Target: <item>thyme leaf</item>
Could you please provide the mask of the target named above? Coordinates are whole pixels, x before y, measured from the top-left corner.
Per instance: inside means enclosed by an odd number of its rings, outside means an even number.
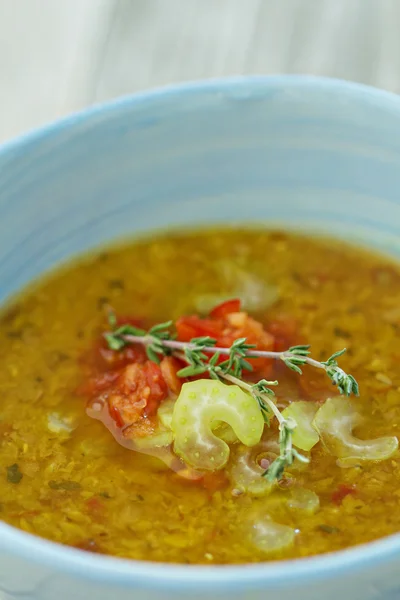
[[[279,440],[280,454],[271,464],[263,474],[269,481],[272,481],[281,479],[285,469],[293,464],[294,460],[297,459],[308,464],[309,459],[300,454],[292,445],[292,436],[293,432],[296,427],[296,422],[290,418],[288,419],[284,419],[280,422],[279,431]]]
[[[334,354],[321,364],[325,366],[326,373],[331,380],[333,384],[337,386],[341,394],[348,396],[352,394],[359,396],[359,388],[358,384],[353,376],[349,374],[347,374],[339,367],[336,359],[341,356],[346,352],[346,348],[334,353]]]

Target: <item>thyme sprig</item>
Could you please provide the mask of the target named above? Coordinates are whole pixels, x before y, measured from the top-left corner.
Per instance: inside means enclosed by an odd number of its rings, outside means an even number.
[[[293,464],[294,460],[297,459],[304,463],[308,463],[309,459],[298,452],[292,445],[292,436],[293,432],[296,427],[296,422],[291,418],[283,420],[280,424],[279,429],[279,439],[280,455],[273,461],[269,467],[263,474],[268,480],[272,481],[281,479],[284,472],[285,468]]]
[[[359,394],[358,384],[353,376],[345,373],[339,366],[336,359],[345,353],[346,349],[336,352],[325,361],[318,361],[310,357],[310,345],[296,345],[283,352],[257,350],[255,345],[247,343],[246,338],[237,338],[229,348],[216,347],[216,340],[208,336],[194,338],[187,342],[177,341],[172,331],[172,321],[157,324],[147,331],[128,324],[118,326],[114,312],[109,312],[110,332],[105,333],[104,336],[110,349],[118,351],[131,344],[140,344],[144,346],[149,359],[158,364],[162,357],[172,355],[187,363],[187,366],[179,370],[177,375],[182,378],[198,376],[207,373],[212,379],[229,381],[250,393],[257,401],[267,426],[274,415],[277,419],[279,424],[279,440],[280,454],[262,475],[271,480],[280,479],[286,467],[290,466],[295,459],[309,463],[309,459],[300,454],[292,445],[292,434],[297,424],[292,418],[285,419],[274,402],[275,394],[271,387],[278,385],[278,381],[268,381],[263,379],[252,385],[243,380],[243,372],[252,372],[253,368],[247,359],[260,357],[281,360],[288,368],[301,375],[302,371],[301,367],[307,364],[324,370],[332,382],[343,395]],[[225,355],[227,360],[220,360]]]
[[[166,355],[173,353],[165,345],[166,342],[175,338],[170,331],[173,322],[169,321],[155,325],[148,331],[144,330],[129,324],[124,324],[118,327],[116,318],[114,313],[110,311],[108,321],[113,330],[104,334],[104,336],[110,349],[117,351],[121,350],[132,342],[126,340],[128,339],[143,340],[148,358],[159,365],[160,357]]]
[[[283,352],[281,358],[287,367],[301,375],[302,371],[300,365],[308,364],[318,368],[323,368],[334,385],[338,387],[339,392],[348,396],[352,394],[359,396],[359,389],[358,384],[353,376],[347,374],[339,367],[336,359],[346,353],[346,348],[336,352],[325,361],[320,362],[313,359],[309,356],[310,352],[310,345],[300,345],[291,347],[287,351]]]

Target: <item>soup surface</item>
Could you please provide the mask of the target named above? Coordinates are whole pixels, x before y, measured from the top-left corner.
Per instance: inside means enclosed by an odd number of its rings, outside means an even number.
[[[313,555],[376,539],[400,530],[400,458],[395,437],[400,435],[400,386],[398,337],[400,328],[400,269],[386,259],[342,244],[280,232],[228,229],[165,235],[106,250],[63,269],[25,291],[0,317],[0,519],[21,529],[80,549],[136,559],[209,564],[252,562]],[[290,434],[300,456],[274,476],[270,468],[282,451],[278,445],[278,421],[267,405],[264,410],[269,427],[259,420],[260,407],[252,395],[225,387],[233,381],[205,379],[207,373],[185,378],[176,373],[186,365],[185,358],[159,355],[161,367],[147,358],[142,344],[124,340],[120,350],[102,335],[112,327],[125,324],[146,329],[170,319],[181,343],[200,336],[218,337],[219,346],[227,347],[243,336],[260,350],[280,352],[299,344],[311,344],[311,357],[323,361],[346,346],[347,352],[336,361],[357,379],[361,395],[342,396],[322,368],[301,364],[301,376],[278,359],[252,358],[253,371],[236,372],[249,387],[261,379],[280,381],[269,398],[290,423],[299,425]],[[300,402],[300,412],[284,413],[287,406]]]

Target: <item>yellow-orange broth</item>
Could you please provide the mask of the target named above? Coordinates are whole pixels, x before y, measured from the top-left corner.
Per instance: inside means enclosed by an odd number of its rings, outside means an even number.
[[[122,448],[101,423],[86,416],[85,397],[77,392],[85,375],[82,360],[104,327],[104,305],[112,305],[118,314],[142,317],[148,325],[199,311],[216,297],[243,294],[253,315],[265,323],[288,316],[298,321],[300,342],[311,343],[312,357],[323,361],[334,351],[348,347],[339,364],[358,379],[361,396],[351,400],[366,421],[356,432],[361,438],[400,434],[400,387],[398,338],[400,327],[400,269],[388,259],[338,243],[276,231],[218,230],[160,236],[109,249],[75,263],[26,290],[0,317],[0,518],[11,525],[58,542],[91,551],[136,559],[188,563],[240,563],[306,556],[336,550],[394,533],[400,529],[400,457],[398,451],[389,461],[344,469],[318,443],[311,453],[311,463],[295,475],[296,483],[318,494],[321,508],[313,515],[288,507],[286,500],[290,486],[284,481],[271,495],[262,499],[236,493],[231,484],[209,487],[181,479],[157,460]],[[296,528],[295,544],[285,551],[267,554],[254,547],[246,532],[249,515],[269,515],[276,522]],[[299,387],[299,376],[280,368],[278,397],[283,405],[291,399],[309,398],[330,389],[329,381],[320,382],[313,369],[304,368],[304,387]]]

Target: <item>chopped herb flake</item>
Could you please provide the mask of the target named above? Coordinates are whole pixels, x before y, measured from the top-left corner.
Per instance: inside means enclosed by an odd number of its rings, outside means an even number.
[[[320,530],[326,533],[331,534],[339,533],[341,531],[337,528],[329,525],[324,524],[320,524],[318,527]]]
[[[104,308],[105,306],[109,304],[109,298],[105,296],[100,296],[97,300],[97,306],[99,310],[105,309]]]
[[[60,490],[71,491],[80,490],[81,486],[78,482],[65,480],[63,481],[57,481],[51,480],[48,485],[51,489],[56,490]]]
[[[15,484],[19,484],[23,477],[23,475],[21,472],[17,463],[14,463],[14,464],[6,468],[7,474],[7,482]]]
[[[112,289],[116,289],[123,290],[125,289],[125,285],[122,279],[113,279],[109,281],[109,288]]]
[[[106,499],[111,499],[111,497],[109,493],[107,492],[100,492],[98,495],[103,498]]]

